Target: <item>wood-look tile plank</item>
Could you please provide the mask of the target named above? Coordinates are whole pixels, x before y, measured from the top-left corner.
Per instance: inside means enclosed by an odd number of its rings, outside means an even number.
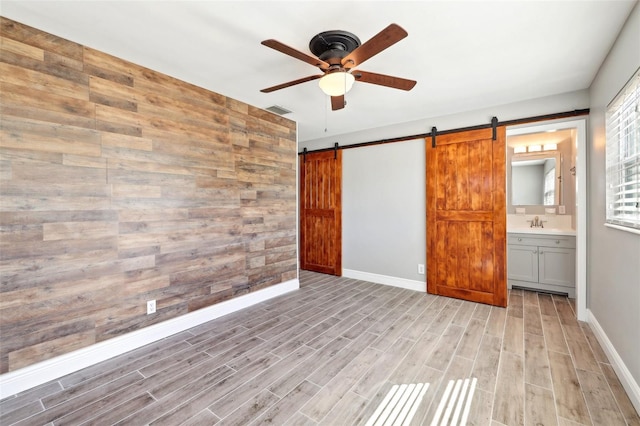
[[[573,359],[574,364],[576,369],[588,370],[594,372],[599,373],[601,372],[600,367],[583,332],[581,327],[570,325],[563,325],[563,329],[565,333],[566,341]]]
[[[291,353],[296,349],[299,348],[333,327],[341,321],[336,318],[330,317],[325,320],[313,326],[308,326],[306,330],[298,335],[294,338],[271,350],[271,352],[281,357],[284,357]]]
[[[444,395],[449,382],[455,382],[459,380],[465,379],[470,377],[472,370],[473,362],[468,359],[456,356],[454,356],[442,377],[438,385],[430,396],[432,398],[430,406],[426,414],[426,419],[433,419],[435,416],[437,408]]]
[[[523,340],[523,319],[519,317],[507,315],[503,341],[503,350],[522,356],[524,355],[523,348],[524,341]]]
[[[424,308],[422,305],[415,304],[408,312],[403,315],[396,321],[384,332],[380,336],[372,345],[372,347],[382,351],[389,349],[408,328],[415,320]],[[415,309],[416,305],[418,309]]]
[[[319,392],[320,388],[318,386],[307,381],[304,381],[279,401],[251,425],[266,424],[284,424],[287,420],[295,415],[298,407],[302,406]]]
[[[457,312],[459,307],[452,304],[448,303],[438,314],[427,330],[428,332],[433,333],[441,334],[449,325]]]
[[[365,317],[363,314],[355,313],[344,318],[334,326],[306,343],[309,346],[315,349],[319,349],[326,345],[353,327],[358,323],[362,321]]]
[[[375,339],[376,335],[367,332],[363,334],[343,349],[339,351],[337,355],[327,361],[310,375],[308,377],[309,381],[320,386],[324,386],[343,370],[348,364],[368,347]]]
[[[585,424],[591,424],[591,420],[589,414],[579,382],[577,374],[575,370],[570,355],[555,352],[550,350],[548,353],[556,405],[559,416],[574,421]]]
[[[537,426],[538,425],[552,426],[557,425],[557,416],[554,401],[553,392],[549,389],[542,388],[529,384],[525,384],[525,425]]]
[[[553,316],[557,316],[556,308],[551,295],[543,293],[538,293],[538,300],[541,312],[541,315]]]
[[[618,425],[622,426],[626,425],[625,419],[620,411],[613,395],[603,374],[577,369],[577,373],[581,388],[584,394],[585,398],[593,423],[597,425],[604,424],[612,426]]]
[[[282,397],[290,392],[301,382],[322,366],[330,364],[330,360],[344,348],[351,343],[348,339],[342,337],[338,337],[323,347],[319,349],[305,360],[294,367],[271,384],[268,389],[275,394]]]
[[[573,309],[566,298],[559,298],[554,295],[553,301],[555,305],[561,324],[566,325],[570,325],[577,326],[578,324],[575,313],[574,313]]]
[[[245,383],[250,379],[277,362],[279,358],[272,354],[267,354],[242,370],[223,378],[215,382],[215,375],[222,370],[203,371],[201,381],[193,381],[169,394],[167,398],[160,399],[155,403],[123,419],[119,424],[124,425],[132,423],[146,424],[144,423],[175,424],[180,418],[182,422],[205,409],[213,402]]]
[[[466,327],[462,338],[458,346],[456,353],[457,356],[461,356],[470,359],[475,359],[478,352],[479,346],[482,339],[485,326],[485,321],[475,319],[471,319]]]
[[[524,408],[525,404],[524,383],[524,362],[521,356],[508,352],[502,351],[501,358],[496,387],[492,419],[497,421],[506,425],[524,425]]]
[[[601,364],[602,371],[617,402],[623,415],[630,426],[640,426],[640,415],[635,409],[632,403],[621,384],[612,366],[608,364]]]
[[[335,405],[329,412],[318,424],[320,425],[331,426],[341,424],[351,424],[356,419],[358,415],[365,407],[368,401],[367,399],[353,392],[347,392]]]
[[[263,389],[265,389],[278,378],[311,355],[314,351],[313,349],[303,346],[254,377],[216,401],[208,407],[218,417],[223,418],[230,414],[237,407],[245,401],[254,397]]]
[[[589,343],[592,352],[598,362],[603,363],[610,363],[605,353],[588,323],[579,322],[583,332]]]
[[[425,332],[416,342],[406,356],[390,375],[389,381],[396,384],[409,383],[415,383],[418,375],[421,370],[425,360],[433,350],[440,336],[435,334]]]
[[[470,319],[474,312],[475,308],[477,304],[470,302],[464,301],[460,306],[453,319],[452,320],[453,324],[461,326],[466,327]]]
[[[285,422],[284,426],[313,426],[317,425],[317,423],[298,411]]]
[[[20,408],[33,402],[35,402],[46,396],[56,393],[62,390],[61,384],[56,380],[54,380],[35,387],[15,395],[5,398],[0,401],[0,413],[5,414]]]
[[[528,305],[532,305],[539,306],[538,293],[534,291],[523,291],[523,302],[525,306]]]
[[[478,378],[477,387],[493,394],[495,388],[495,384],[497,376],[502,344],[502,339],[496,336],[485,334],[480,344],[480,347],[473,368],[473,376]]]
[[[403,361],[407,353],[411,350],[414,345],[413,341],[406,339],[399,339],[388,351],[380,355],[369,370],[363,375],[357,383],[353,386],[352,391],[357,394],[362,396],[369,400],[376,392],[387,380],[391,372],[395,370]],[[371,347],[375,346],[375,341],[374,343]]]
[[[503,336],[506,319],[507,310],[503,308],[495,307],[491,307],[491,310],[485,331],[485,333],[501,337]]]
[[[128,413],[137,411],[153,403],[155,400],[149,393],[145,393],[127,401],[124,403],[114,407],[110,407],[110,409],[99,416],[92,419],[91,423],[97,425],[111,425],[120,419]]]
[[[460,340],[464,332],[464,328],[454,325],[449,325],[442,335],[442,337],[425,363],[425,365],[442,371],[446,370],[452,358],[452,355],[457,347]]]
[[[473,314],[472,318],[473,318],[486,321],[489,317],[491,311],[491,307],[490,305],[480,304],[476,304],[476,307]]]
[[[552,388],[549,362],[544,337],[534,334],[525,333],[524,337],[525,355],[525,383],[531,384],[548,389]]]
[[[541,336],[543,335],[543,331],[540,312],[538,304],[524,304],[524,333],[536,334]]]
[[[376,360],[383,354],[379,351],[371,348],[367,348],[357,356],[341,372],[325,385],[322,388],[300,411],[315,421],[321,421],[352,386],[374,365]]]
[[[555,317],[546,315],[542,315],[542,323],[544,336],[548,350],[561,353],[569,354],[569,350],[565,338],[564,333],[560,324],[558,317]]]
[[[493,392],[488,392],[480,389],[476,389],[475,392],[470,409],[467,425],[472,426],[488,426],[492,424],[491,416],[492,414],[493,396]]]
[[[246,425],[261,415],[273,405],[281,399],[281,398],[265,389],[244,403],[239,402],[239,407],[217,424],[222,425]],[[206,410],[213,414],[210,410]]]
[[[524,301],[522,295],[511,292],[509,295],[509,300],[507,310],[507,315],[519,318],[523,318],[523,305]]]
[[[201,412],[195,415],[181,425],[182,426],[207,426],[211,425],[218,424],[219,420],[211,411],[207,410],[202,410]]]
[[[433,296],[426,308],[408,329],[403,333],[403,337],[413,340],[415,340],[427,330],[438,315],[447,302],[445,297],[429,295],[429,296]]]
[[[33,401],[29,403],[16,408],[12,410],[2,410],[0,413],[0,423],[4,425],[9,425],[44,411],[44,407],[40,401]]]
[[[429,385],[426,393],[415,414],[412,424],[421,424],[426,421],[435,404],[437,405],[439,401],[436,399],[444,379],[446,373],[424,365],[415,379],[415,383],[422,383]],[[366,408],[367,416],[362,418],[365,422],[378,405],[386,395],[391,386],[381,388],[381,391],[371,400],[371,404]],[[430,424],[430,418],[429,421],[425,424]]]
[[[558,425],[561,426],[586,426],[582,423],[578,423],[560,416],[558,416]]]
[[[129,386],[144,378],[137,372],[133,372],[104,385],[83,393],[75,397],[70,396],[56,405],[29,418],[25,421],[22,421],[17,424],[43,424],[64,419],[79,417],[79,418],[96,415],[110,408],[110,406],[103,403],[102,400],[106,399],[115,405],[119,405],[140,394],[140,390],[136,389],[133,393],[127,392]],[[85,411],[90,414],[84,414]]]

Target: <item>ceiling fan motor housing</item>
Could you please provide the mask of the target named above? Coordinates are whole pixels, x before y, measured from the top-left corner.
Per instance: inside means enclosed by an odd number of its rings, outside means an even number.
[[[309,48],[313,54],[322,60],[332,65],[340,64],[340,60],[356,49],[361,45],[359,38],[350,32],[339,30],[321,32],[313,37],[309,44]]]

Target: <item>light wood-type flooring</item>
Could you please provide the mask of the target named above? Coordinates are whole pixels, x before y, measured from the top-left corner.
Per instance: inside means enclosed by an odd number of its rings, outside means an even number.
[[[588,325],[576,321],[572,299],[520,290],[510,290],[508,309],[504,309],[360,281],[300,271],[301,289],[196,327],[163,340],[0,401],[0,424],[41,425],[49,424],[142,425],[246,425],[257,424],[290,425],[365,425],[394,384],[422,383],[427,390],[413,415],[412,424],[430,424],[440,405],[450,380],[477,378],[474,394],[470,401],[467,423],[481,425],[640,425],[640,420]]]

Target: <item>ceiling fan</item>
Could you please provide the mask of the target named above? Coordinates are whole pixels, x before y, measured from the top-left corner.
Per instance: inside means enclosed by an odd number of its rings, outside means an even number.
[[[373,56],[396,43],[408,35],[406,31],[396,24],[391,24],[362,45],[355,34],[339,30],[322,32],[313,37],[308,45],[315,57],[302,52],[273,39],[265,40],[261,44],[303,61],[319,68],[324,74],[309,76],[260,90],[266,93],[289,87],[309,81],[320,79],[319,85],[324,92],[331,97],[332,110],[338,110],[344,108],[345,104],[344,94],[350,90],[354,82],[357,81],[410,91],[415,85],[417,81],[353,69]]]

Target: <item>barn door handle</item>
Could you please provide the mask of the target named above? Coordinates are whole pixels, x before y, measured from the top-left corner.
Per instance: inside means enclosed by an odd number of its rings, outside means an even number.
[[[307,148],[305,147],[303,150],[303,163],[306,163]]]
[[[334,160],[338,159],[337,158],[337,153],[339,144],[336,142],[334,145]]]

